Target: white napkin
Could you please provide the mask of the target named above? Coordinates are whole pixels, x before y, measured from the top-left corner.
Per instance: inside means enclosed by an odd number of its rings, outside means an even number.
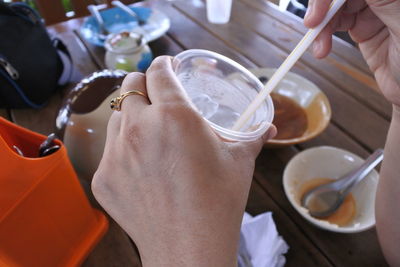
[[[253,217],[247,213],[244,214],[242,223],[240,240],[238,258],[238,267],[283,267],[286,261],[284,255],[288,251],[289,247],[283,239],[278,233],[272,217],[272,212],[267,212]]]

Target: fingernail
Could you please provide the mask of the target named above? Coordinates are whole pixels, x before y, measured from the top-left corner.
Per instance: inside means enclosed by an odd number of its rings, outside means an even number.
[[[306,11],[304,18],[304,20],[307,20],[311,13],[311,6],[309,6]]]
[[[322,46],[321,42],[317,40],[318,41],[314,41],[313,46],[313,52],[314,56],[318,57],[318,55],[319,55],[322,48]]]
[[[270,133],[267,133],[263,135],[262,136],[261,138],[264,144],[265,143],[270,139]]]
[[[264,143],[268,141],[270,139],[274,138],[276,136],[277,132],[277,130],[275,126],[273,124],[269,130],[268,128],[268,130],[262,137],[262,138],[264,142]]]

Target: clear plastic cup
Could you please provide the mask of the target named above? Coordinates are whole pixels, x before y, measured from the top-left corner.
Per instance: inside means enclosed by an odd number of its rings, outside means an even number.
[[[229,22],[231,13],[232,0],[207,0],[207,17],[209,22],[217,24],[224,24],[228,22]]]
[[[241,65],[230,59],[217,53],[205,50],[194,49],[192,50],[187,50],[175,56],[173,63],[175,73],[183,86],[190,100],[197,110],[207,121],[210,125],[222,138],[232,141],[250,141],[255,140],[263,135],[271,125],[274,115],[274,109],[272,99],[268,96],[266,99],[244,126],[238,131],[231,130],[234,124],[237,120],[263,87],[263,85],[254,75]]]

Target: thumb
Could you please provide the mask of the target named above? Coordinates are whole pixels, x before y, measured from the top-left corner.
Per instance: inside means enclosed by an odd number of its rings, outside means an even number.
[[[237,149],[241,151],[237,153],[241,153],[245,152],[248,156],[249,154],[255,158],[257,157],[261,150],[263,146],[268,140],[272,138],[277,134],[277,130],[275,126],[275,125],[272,124],[269,128],[266,133],[265,133],[259,138],[253,141],[247,142],[240,142],[231,144]]]
[[[400,16],[399,18],[400,10],[400,0],[383,1],[381,0],[366,0],[366,2],[369,6],[370,8],[375,14],[400,40]]]
[[[277,133],[277,129],[275,125],[273,124],[271,124],[270,128],[268,130],[261,138],[263,141],[263,143],[265,143],[270,139],[274,138],[275,137]]]

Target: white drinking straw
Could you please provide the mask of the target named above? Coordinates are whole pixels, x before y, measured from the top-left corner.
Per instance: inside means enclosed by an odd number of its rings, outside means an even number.
[[[320,24],[314,28],[309,30],[298,44],[282,64],[276,71],[272,76],[264,87],[238,119],[234,125],[232,129],[233,130],[239,131],[251,117],[256,111],[265,99],[278,84],[289,71],[307,49],[322,30],[336,13],[345,2],[347,0],[334,0],[331,4],[326,16]]]

